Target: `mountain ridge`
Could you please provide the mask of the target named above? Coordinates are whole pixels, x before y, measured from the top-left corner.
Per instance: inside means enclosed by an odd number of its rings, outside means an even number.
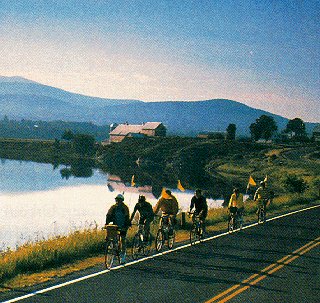
[[[284,129],[289,119],[263,110],[254,108],[240,102],[227,99],[213,99],[197,101],[168,101],[146,102],[138,100],[123,99],[109,99],[87,96],[73,93],[53,87],[40,84],[21,77],[0,77],[0,105],[2,109],[1,114],[16,119],[26,119],[52,121],[57,120],[91,122],[101,125],[126,122],[137,124],[149,121],[161,121],[167,126],[169,134],[189,135],[193,136],[202,131],[224,131],[230,123],[236,124],[238,135],[249,135],[249,125],[262,115],[268,115],[273,117],[278,125],[280,131]],[[316,123],[306,123],[309,134]]]

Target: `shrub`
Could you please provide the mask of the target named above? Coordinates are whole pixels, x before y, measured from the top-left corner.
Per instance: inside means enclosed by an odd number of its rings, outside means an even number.
[[[284,181],[284,186],[289,192],[294,193],[303,193],[307,188],[308,187],[306,182],[300,176],[300,178],[296,175],[290,174],[292,175],[287,175]]]

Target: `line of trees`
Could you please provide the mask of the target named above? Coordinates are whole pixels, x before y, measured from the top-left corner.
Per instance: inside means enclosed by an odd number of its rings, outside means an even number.
[[[60,138],[66,129],[68,129],[74,133],[90,134],[90,135],[94,136],[97,141],[101,141],[106,139],[108,134],[109,127],[106,125],[102,126],[96,125],[90,122],[79,122],[57,121],[45,121],[27,120],[23,119],[19,121],[10,119],[5,115],[0,121],[0,137],[7,138],[17,138],[40,139],[49,139]]]
[[[251,124],[249,128],[252,140],[257,141],[261,139],[268,141],[274,137],[278,130],[278,127],[273,117],[265,115],[262,115]],[[299,118],[295,118],[288,121],[286,128],[281,132],[279,136],[280,140],[285,141],[290,141],[305,142],[309,140],[307,135],[306,128],[305,124],[303,120]],[[226,140],[235,140],[236,134],[236,124],[229,124],[226,130]]]

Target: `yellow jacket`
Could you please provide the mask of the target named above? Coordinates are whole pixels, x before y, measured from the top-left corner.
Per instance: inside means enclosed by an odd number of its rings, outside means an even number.
[[[254,197],[254,201],[258,201],[267,200],[269,197],[268,190],[266,188],[260,187],[256,190]]]
[[[239,193],[237,197],[235,193],[233,193],[230,198],[230,199],[229,203],[228,208],[233,207],[241,208],[244,207],[243,196],[243,194]]]
[[[179,207],[177,200],[172,194],[170,197],[171,198],[166,199],[162,197],[159,200],[154,208],[154,212],[156,215],[160,208],[161,210],[164,214],[172,215],[176,215],[178,213]]]

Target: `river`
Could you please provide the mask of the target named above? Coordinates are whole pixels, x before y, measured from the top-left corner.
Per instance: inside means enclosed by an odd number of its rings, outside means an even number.
[[[154,196],[151,185],[140,186],[137,183],[134,187],[130,184],[126,184],[117,176],[106,173],[98,169],[86,169],[85,177],[80,177],[78,172],[73,168],[66,166],[14,160],[0,159],[0,251],[8,248],[13,249],[26,243],[66,234],[73,231],[96,226],[100,227],[104,224],[106,212],[114,202],[114,197],[119,193],[124,194],[125,201],[131,212],[140,195],[144,195],[153,206],[159,197]],[[187,189],[183,192],[175,188],[170,188],[179,201],[181,211],[187,211],[194,191]],[[223,200],[217,200],[207,199],[209,208],[221,207]]]

